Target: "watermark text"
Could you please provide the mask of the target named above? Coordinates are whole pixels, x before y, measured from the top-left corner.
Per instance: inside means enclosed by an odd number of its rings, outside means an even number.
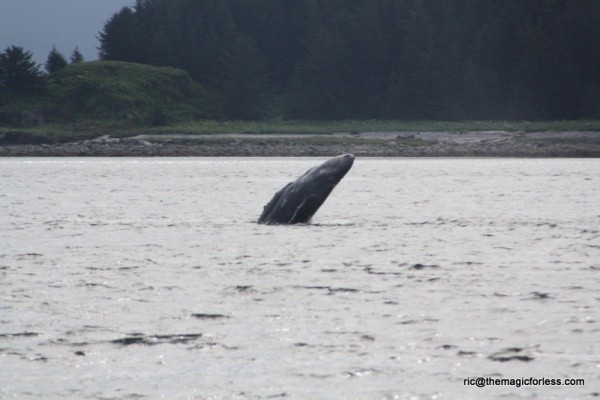
[[[580,378],[547,378],[543,377],[539,378],[532,377],[524,378],[504,378],[482,377],[470,377],[463,380],[463,385],[468,386],[486,387],[487,386],[512,386],[516,387],[529,386],[585,386],[585,380]]]

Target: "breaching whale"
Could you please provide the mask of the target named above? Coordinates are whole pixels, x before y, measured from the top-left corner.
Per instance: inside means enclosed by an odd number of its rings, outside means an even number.
[[[320,165],[309,170],[294,182],[288,183],[285,187],[278,191],[264,208],[262,213],[258,220],[258,224],[292,224],[309,222],[312,217],[327,198],[333,189],[352,167],[355,157],[351,154],[345,154],[331,159]]]

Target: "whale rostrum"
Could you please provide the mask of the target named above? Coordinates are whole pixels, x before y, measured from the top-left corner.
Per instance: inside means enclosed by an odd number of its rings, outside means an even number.
[[[258,224],[286,224],[307,223],[325,201],[334,188],[352,167],[355,157],[351,154],[345,154],[331,159],[316,167],[309,170],[294,182],[289,183],[275,194],[266,206],[258,220]]]

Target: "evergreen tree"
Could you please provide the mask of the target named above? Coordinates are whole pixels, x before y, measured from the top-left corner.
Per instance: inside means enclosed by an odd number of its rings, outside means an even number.
[[[224,96],[224,113],[226,117],[236,119],[260,119],[268,113],[267,102],[270,86],[264,58],[257,48],[253,39],[240,33],[231,45],[231,49],[222,57],[221,81],[217,84]]]
[[[350,96],[352,100],[348,106],[350,112],[354,118],[376,118],[382,116],[383,96],[384,98],[389,72],[389,57],[385,34],[381,22],[381,2],[370,2],[359,3],[354,14],[342,24],[351,29],[343,33],[347,44],[347,58],[351,63],[352,67],[348,69],[348,80],[353,83],[349,87]]]
[[[348,87],[351,83],[345,79],[345,70],[349,65],[344,53],[344,46],[340,36],[323,28],[314,37],[309,49],[305,62],[297,68],[292,87],[292,94],[290,98],[289,115],[293,117],[317,119],[342,119],[351,117],[348,108],[350,100]]]
[[[84,62],[84,58],[82,54],[78,49],[78,47],[76,47],[71,55],[70,59],[70,63],[73,64]]]
[[[45,65],[46,70],[49,74],[53,74],[59,71],[67,66],[68,64],[64,56],[57,50],[54,45],[47,58]]]
[[[41,89],[43,83],[39,66],[32,59],[32,54],[20,47],[12,46],[6,49],[4,53],[0,54],[0,87],[4,89],[9,93],[14,94],[31,94]]]
[[[124,7],[119,12],[114,14],[105,24],[103,31],[99,34],[100,46],[100,50],[99,55],[101,60],[114,60],[134,62],[143,62],[141,55],[143,53],[143,49],[140,44],[135,14],[132,9],[128,7]]]
[[[442,93],[440,89],[442,85],[441,75],[442,59],[440,49],[435,42],[435,28],[430,14],[423,0],[414,0],[409,17],[404,23],[405,30],[403,46],[404,60],[402,67],[405,75],[405,93],[403,94],[408,101],[403,106],[405,118],[414,119],[425,119],[432,118],[437,119],[439,115],[439,105]]]

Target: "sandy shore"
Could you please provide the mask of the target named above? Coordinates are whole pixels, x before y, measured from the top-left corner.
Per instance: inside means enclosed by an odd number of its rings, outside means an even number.
[[[350,133],[341,132],[327,135],[242,134],[196,135],[142,135],[126,138],[113,138],[106,136],[89,140],[47,144],[18,144],[6,143],[0,144],[0,157],[23,156],[29,157],[38,156],[158,156],[163,157],[170,156],[328,156],[351,152],[357,156],[386,157],[600,157],[600,132],[515,132],[487,131],[462,133],[444,132],[372,132]]]

